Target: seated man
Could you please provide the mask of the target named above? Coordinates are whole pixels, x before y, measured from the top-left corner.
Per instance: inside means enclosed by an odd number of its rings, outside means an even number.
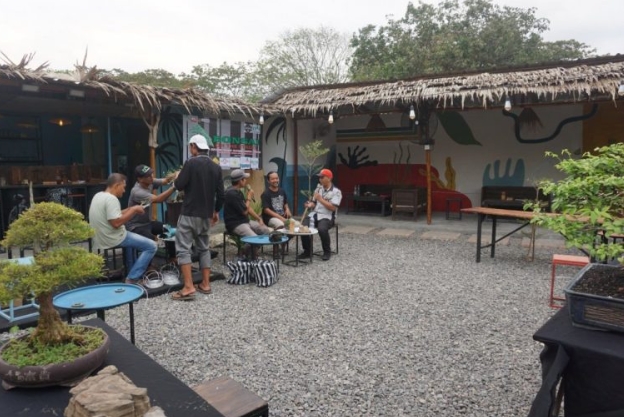
[[[175,173],[163,179],[153,177],[154,170],[150,167],[146,165],[138,165],[135,170],[136,182],[131,191],[128,201],[128,207],[139,205],[147,206],[144,213],[133,217],[125,225],[127,230],[151,239],[164,233],[163,223],[156,220],[152,220],[152,204],[166,201],[174,192],[176,188],[172,187],[157,195],[152,193],[154,187],[159,187],[166,184],[170,184],[175,178]]]
[[[266,225],[275,229],[283,228],[285,220],[292,217],[288,204],[286,193],[279,185],[280,180],[277,172],[271,171],[266,175],[269,186],[267,190],[265,190],[261,196],[262,208],[262,219]]]
[[[119,246],[131,250],[136,250],[140,252],[139,257],[127,273],[126,283],[139,284],[157,249],[156,242],[138,234],[127,231],[124,225],[134,216],[144,214],[145,210],[141,204],[122,210],[119,199],[124,194],[126,187],[126,178],[123,174],[113,173],[108,178],[105,190],[97,193],[93,198],[89,211],[89,223],[95,230],[93,241],[95,249],[107,249]]]
[[[227,189],[225,193],[224,204],[224,222],[227,231],[238,236],[255,236],[269,233],[268,227],[264,225],[262,218],[251,209],[250,204],[254,197],[254,193],[251,188],[247,188],[247,194],[246,199],[243,193],[243,188],[246,188],[248,176],[251,176],[240,169],[234,169],[231,174],[232,186]],[[248,219],[250,215],[256,219],[256,221]],[[249,248],[245,248],[247,253]]]
[[[333,227],[335,223],[336,214],[342,198],[342,194],[340,190],[332,184],[333,174],[329,169],[322,169],[319,174],[319,184],[312,197],[312,201],[305,202],[304,206],[309,209],[312,209],[308,217],[303,220],[302,225],[309,226],[318,229],[318,233],[321,240],[323,251],[322,260],[326,261],[330,259],[331,255],[331,242],[329,233],[329,229]],[[310,236],[302,236],[302,244],[304,251],[299,256],[300,259],[308,258],[312,255],[310,251]]]

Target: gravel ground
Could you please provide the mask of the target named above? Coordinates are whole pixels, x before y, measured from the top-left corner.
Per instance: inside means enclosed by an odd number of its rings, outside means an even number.
[[[198,295],[193,302],[173,302],[167,295],[139,301],[135,309],[137,328],[137,346],[190,386],[225,374],[268,401],[271,416],[526,416],[541,382],[539,356],[542,345],[533,341],[531,336],[554,312],[547,306],[551,250],[537,250],[535,262],[526,261],[526,251],[515,238],[509,246],[497,246],[497,258],[484,257],[479,265],[474,260],[474,244],[468,243],[467,236],[452,242],[341,233],[340,254],[327,261],[297,268],[281,265],[279,282],[271,288],[231,286],[222,281],[213,282],[213,296]],[[107,323],[129,338],[127,307],[107,311]],[[222,265],[216,262],[213,270],[222,270]]]

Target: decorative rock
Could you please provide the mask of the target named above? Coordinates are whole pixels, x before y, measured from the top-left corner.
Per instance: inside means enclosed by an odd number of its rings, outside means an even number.
[[[164,416],[164,412],[158,407],[150,408],[150,402],[146,389],[137,387],[122,373],[115,366],[108,366],[100,371],[97,375],[88,378],[70,390],[72,397],[64,413],[64,417],[94,417],[98,416],[119,417],[142,417],[148,415],[152,417],[159,417]]]

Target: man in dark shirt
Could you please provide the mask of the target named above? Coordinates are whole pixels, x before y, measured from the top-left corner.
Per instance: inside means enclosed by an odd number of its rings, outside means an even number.
[[[224,195],[223,177],[221,167],[213,162],[208,155],[209,148],[206,139],[201,135],[195,135],[189,139],[189,151],[192,156],[183,166],[174,182],[174,186],[177,190],[184,191],[184,200],[182,205],[181,214],[178,220],[175,238],[178,263],[184,279],[184,285],[182,289],[171,296],[173,300],[190,300],[194,299],[196,291],[206,294],[211,294],[210,276],[211,257],[209,247],[209,231],[211,226],[218,222],[218,212],[223,207]],[[191,248],[194,243],[199,256],[199,265],[202,272],[202,283],[194,287],[191,272]]]
[[[254,236],[270,233],[269,229],[264,224],[262,220],[250,207],[251,202],[255,199],[254,192],[252,189],[246,187],[250,174],[245,173],[242,169],[236,169],[231,172],[231,178],[232,186],[225,192],[224,213],[224,219],[226,230],[230,233],[240,236]],[[258,221],[248,219],[250,214],[257,216]],[[247,193],[246,198],[243,194],[243,188],[247,189]]]
[[[284,190],[279,185],[280,180],[277,172],[272,171],[267,174],[267,179],[269,186],[263,193],[261,197],[262,205],[262,216],[263,220],[266,225],[275,229],[283,228],[285,220],[292,217],[289,207],[286,194]]]

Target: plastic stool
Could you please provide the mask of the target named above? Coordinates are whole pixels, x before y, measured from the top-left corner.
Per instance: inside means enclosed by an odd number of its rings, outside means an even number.
[[[589,257],[585,256],[563,255],[558,254],[554,254],[552,261],[552,268],[550,290],[549,304],[551,308],[560,308],[563,306],[554,302],[557,301],[565,302],[565,298],[559,297],[554,296],[554,289],[556,274],[556,269],[557,265],[563,265],[583,267],[589,263]]]
[[[446,220],[454,219],[461,220],[462,218],[462,211],[461,213],[462,205],[462,199],[460,198],[447,198],[446,201]],[[450,212],[451,207],[451,203],[457,203],[458,207],[458,216],[451,217]]]

